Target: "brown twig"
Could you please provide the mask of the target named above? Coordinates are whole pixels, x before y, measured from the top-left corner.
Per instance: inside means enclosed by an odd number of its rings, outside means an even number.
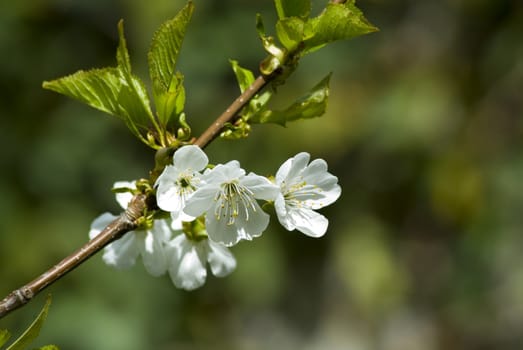
[[[80,265],[85,261],[104,247],[121,236],[137,227],[136,220],[141,217],[146,206],[146,196],[141,194],[134,196],[126,211],[110,224],[99,234],[79,249],[39,276],[37,278],[12,292],[0,301],[0,319],[12,311],[26,304],[30,301],[40,292]]]
[[[196,145],[203,149],[216,137],[217,137],[222,130],[225,124],[229,122],[233,122],[243,107],[262,89],[266,86],[273,76],[264,76],[260,75],[241,95],[234,100],[231,104],[201,135],[194,143]]]

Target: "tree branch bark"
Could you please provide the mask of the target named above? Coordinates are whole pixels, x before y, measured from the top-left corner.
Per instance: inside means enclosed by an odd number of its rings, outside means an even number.
[[[242,108],[262,89],[267,85],[270,80],[272,80],[272,76],[266,76],[260,75],[240,96],[236,98],[228,108],[208,127],[194,143],[196,145],[203,149],[215,138],[218,136],[227,122],[234,122]]]
[[[136,220],[143,215],[143,212],[146,207],[146,196],[141,194],[134,196],[126,211],[122,213],[119,217],[107,226],[102,232],[79,249],[39,276],[32,281],[12,292],[0,301],[0,319],[12,311],[26,304],[47,287],[77,267],[108,244],[136,228],[137,226]]]

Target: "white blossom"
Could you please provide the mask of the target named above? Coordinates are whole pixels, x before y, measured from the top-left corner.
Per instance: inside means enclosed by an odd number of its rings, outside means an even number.
[[[165,273],[167,269],[167,258],[165,252],[164,244],[171,238],[171,229],[167,220],[155,220],[152,228],[145,230],[136,230],[128,232],[119,239],[105,247],[103,257],[104,262],[108,265],[121,269],[125,269],[134,265],[138,256],[141,256],[146,269],[152,276],[159,276]],[[119,217],[106,212],[95,219],[91,225],[89,236],[92,239],[96,236],[110,223]],[[116,199],[123,209],[126,209],[132,197],[132,193],[127,192],[116,194]],[[135,188],[135,182],[118,182],[114,184],[114,188]]]
[[[341,188],[338,184],[338,179],[327,171],[327,163],[322,159],[315,159],[309,164],[310,154],[302,152],[284,162],[279,169],[275,178],[276,183],[280,188],[280,192],[275,201],[275,208],[280,223],[289,231],[296,229],[311,237],[320,237],[324,235],[328,226],[328,219],[314,211],[330,204],[337,200],[341,193]]]
[[[173,154],[173,165],[167,165],[155,183],[157,187],[157,204],[163,210],[170,212],[174,221],[181,219],[184,221],[191,221],[195,218],[183,214],[182,210],[186,202],[201,184],[201,175],[199,172],[207,166],[208,162],[208,158],[199,146],[192,145],[188,145],[180,148]]]
[[[228,246],[232,246],[242,239],[250,240],[261,235],[268,225],[269,216],[263,211],[255,199],[274,200],[278,193],[278,187],[272,183],[267,178],[251,173],[245,176],[245,171],[241,169],[238,161],[231,161],[225,164],[221,164],[210,170],[205,172],[202,179],[205,184],[196,190],[183,209],[186,214],[196,217],[206,213],[205,224],[210,239]]]
[[[188,240],[185,234],[180,234],[167,244],[167,251],[170,257],[168,268],[169,274],[175,286],[187,290],[193,290],[202,286],[205,282],[207,274],[206,264],[210,264],[211,272],[218,277],[223,277],[231,273],[236,267],[236,260],[230,251],[226,247],[207,238],[203,238],[199,240]]]

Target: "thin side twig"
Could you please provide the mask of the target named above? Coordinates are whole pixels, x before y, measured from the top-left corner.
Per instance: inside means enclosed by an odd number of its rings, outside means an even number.
[[[242,108],[262,89],[266,86],[273,76],[266,76],[260,75],[241,95],[237,97],[225,111],[208,127],[194,143],[196,145],[203,149],[215,138],[218,136],[223,129],[224,125],[229,122],[234,122]]]

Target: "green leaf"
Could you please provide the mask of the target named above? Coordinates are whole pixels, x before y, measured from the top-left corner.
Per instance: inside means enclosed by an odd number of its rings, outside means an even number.
[[[242,93],[255,81],[254,74],[250,70],[243,68],[239,65],[238,61],[234,60],[230,60],[231,65],[234,72],[239,85],[240,89]]]
[[[59,348],[55,345],[47,345],[42,347],[36,350],[59,350]]]
[[[305,95],[298,99],[290,106],[284,110],[280,111],[274,111],[268,110],[260,114],[255,117],[251,118],[251,122],[256,123],[274,123],[285,126],[287,122],[302,119],[308,119],[320,116],[324,114],[327,106],[329,91],[329,86],[330,74],[329,74]]]
[[[122,119],[134,135],[147,144],[154,147],[154,142],[146,140],[141,132],[148,133],[150,124],[157,125],[151,110],[148,94],[144,84],[139,78],[131,73],[131,65],[124,35],[123,22],[121,20],[118,24],[119,42],[116,55],[117,63],[116,69],[111,67],[86,71],[81,70],[73,74],[51,81],[44,81],[43,87],[50,90],[60,93],[85,103],[92,107]]]
[[[127,49],[126,40],[124,35],[124,31],[123,20],[120,20],[118,23],[119,45],[117,49],[117,64],[120,69],[130,75],[131,69],[130,57]]]
[[[298,47],[299,43],[303,40],[304,28],[305,23],[302,19],[295,17],[286,18],[279,20],[276,24],[276,32],[279,40],[282,44],[288,51],[292,51]]]
[[[194,7],[191,1],[172,19],[163,23],[153,36],[151,47],[148,54],[149,67],[151,79],[157,83],[164,91],[168,90],[175,75],[176,62],[185,34],[187,26],[191,18]]]
[[[274,37],[265,35],[265,28],[261,14],[257,14],[256,19],[256,28],[260,39],[265,50],[272,56],[281,62],[283,62],[284,57],[286,53],[274,43]]]
[[[155,101],[160,122],[164,125],[168,122],[173,115],[181,112],[185,99],[185,92],[181,83],[184,81],[180,74],[176,72],[176,63],[186,31],[187,26],[192,16],[194,5],[190,0],[185,7],[172,19],[162,24],[154,35],[148,55],[149,71],[152,82]]]
[[[347,39],[377,31],[378,29],[369,22],[364,16],[361,10],[356,7],[354,0],[350,0],[343,4],[328,4],[325,10],[317,17],[310,19],[306,24],[304,31],[304,36],[311,36],[305,42],[304,54],[318,49],[328,43],[339,40]]]
[[[51,302],[51,296],[49,295],[43,308],[37,317],[25,332],[5,350],[23,350],[38,337],[42,326],[46,319]]]
[[[311,9],[311,0],[275,0],[275,5],[279,18],[281,19],[294,16],[297,17],[307,18],[309,16]]]
[[[120,20],[118,24],[119,43],[116,56],[117,60],[117,67],[121,76],[125,82],[124,86],[122,89],[123,99],[128,100],[126,106],[132,106],[133,114],[129,113],[127,118],[125,119],[128,126],[134,134],[140,127],[146,129],[149,122],[155,123],[154,117],[150,107],[150,102],[148,94],[144,84],[138,77],[132,74],[131,69],[131,64],[129,54],[127,48],[124,32],[123,20]]]
[[[10,337],[11,335],[9,331],[7,330],[0,329],[0,347],[2,347],[7,341]]]
[[[103,69],[95,69],[87,71],[81,70],[71,75],[67,76],[51,81],[46,81],[42,84],[44,88],[57,92],[78,100],[106,113],[125,119],[118,102],[122,84],[119,78],[119,71],[115,68],[105,68]]]
[[[79,71],[71,75],[51,81],[46,81],[42,84],[44,88],[57,92],[85,103],[97,109],[120,118],[124,120],[133,133],[140,138],[142,138],[139,129],[147,129],[146,123],[149,118],[148,113],[144,109],[143,97],[133,87],[129,87],[124,79],[121,78],[121,70],[117,68],[105,68],[101,69],[95,69],[88,71]],[[139,80],[132,78],[133,85],[142,86],[138,89],[143,93],[145,89]]]
[[[157,113],[161,124],[165,127],[169,121],[173,116],[178,115],[184,110],[185,98],[185,90],[183,84],[184,78],[181,73],[177,72],[173,78],[171,87],[168,91],[155,95],[155,101]]]

